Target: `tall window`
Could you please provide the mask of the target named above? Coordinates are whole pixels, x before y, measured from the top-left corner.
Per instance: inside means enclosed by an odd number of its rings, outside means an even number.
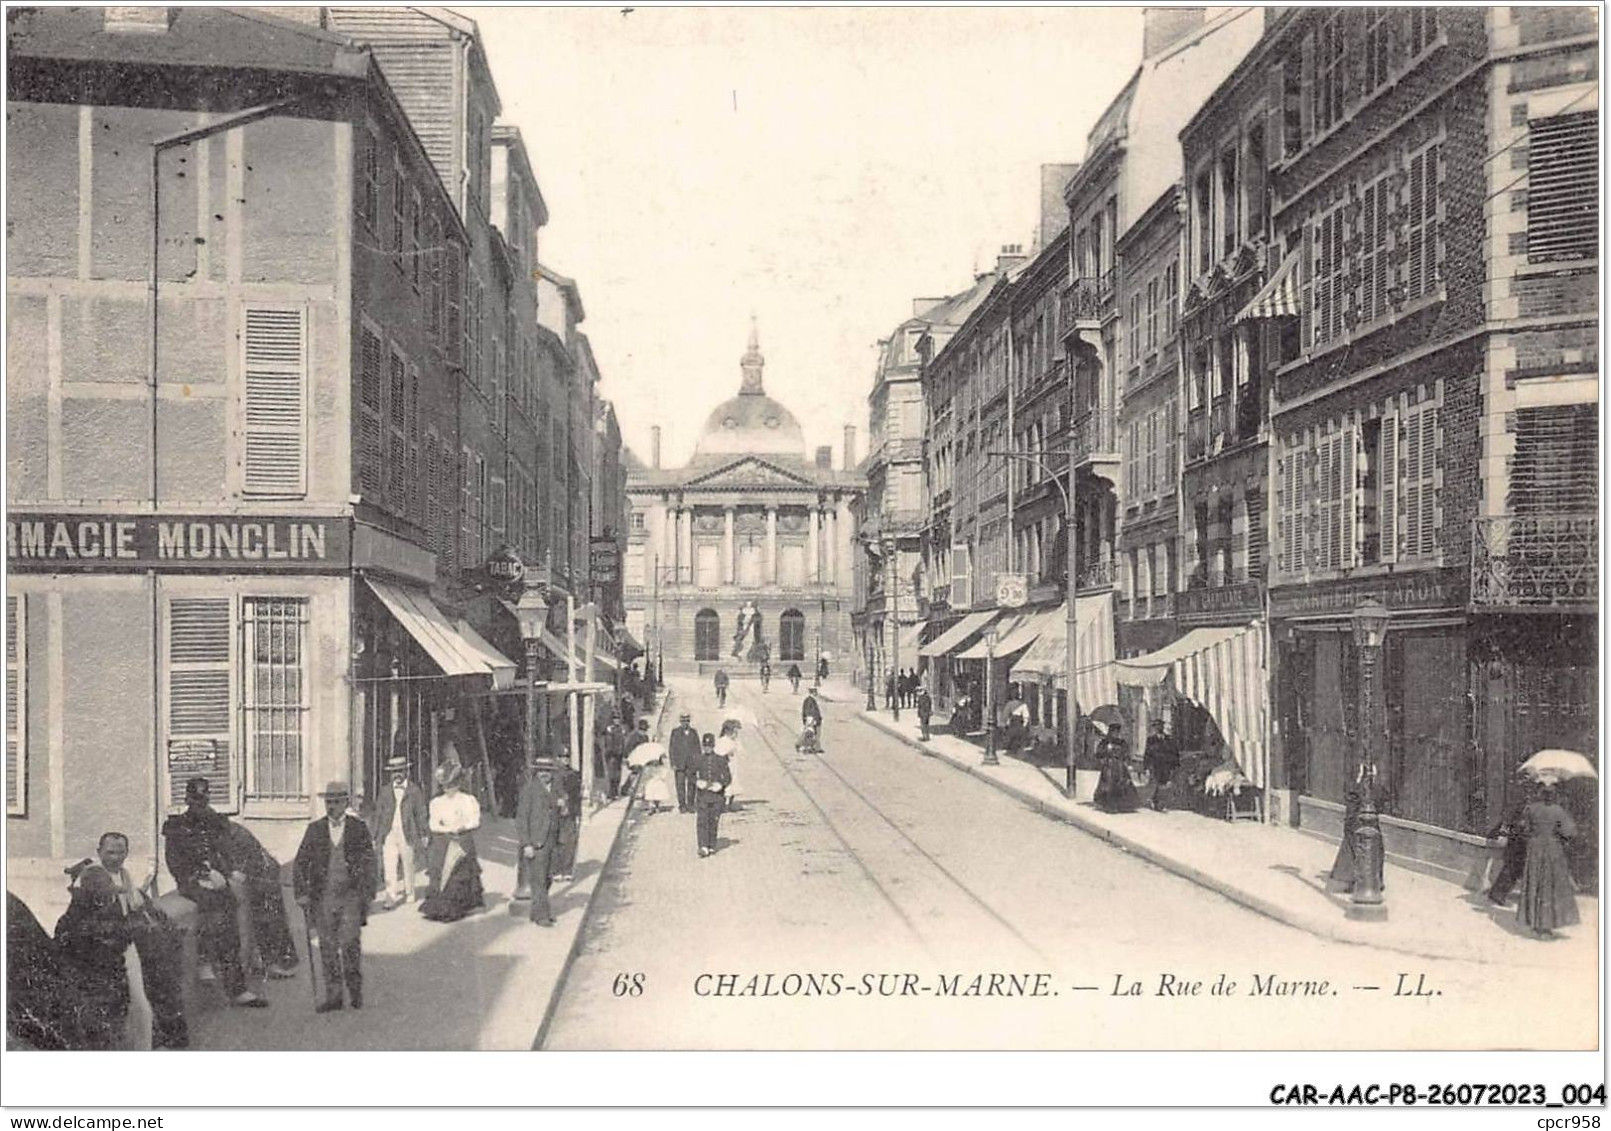
[[[1158,345],[1158,304],[1160,283],[1156,277],[1148,280],[1147,286],[1146,313],[1146,347],[1149,352],[1155,350]]]
[[[1163,292],[1164,328],[1166,337],[1173,336],[1177,331],[1179,276],[1178,263],[1171,261],[1165,272]]]
[[[1435,143],[1411,155],[1406,193],[1405,233],[1408,252],[1405,267],[1405,297],[1410,300],[1436,290],[1438,274],[1438,209],[1440,193],[1440,146]]]
[[[1316,133],[1323,133],[1342,117],[1346,82],[1346,60],[1347,44],[1342,20],[1336,11],[1322,18],[1318,28],[1315,49],[1316,76],[1312,93],[1313,99],[1312,119]]]
[[[394,162],[390,243],[395,262],[400,269],[405,267],[406,249],[406,206],[409,189],[403,166],[400,159]]]
[[[1198,255],[1197,260],[1197,271],[1199,275],[1206,274],[1211,270],[1214,260],[1212,189],[1211,170],[1205,169],[1195,178],[1193,193],[1195,204]]]
[[[1360,241],[1361,255],[1358,307],[1360,321],[1367,323],[1386,314],[1389,308],[1388,283],[1391,260],[1388,243],[1390,203],[1389,182],[1385,176],[1365,186],[1362,196]]]
[[[1231,147],[1220,156],[1220,188],[1219,197],[1222,219],[1222,254],[1229,255],[1235,251],[1239,241],[1238,211],[1239,201],[1237,151]]]
[[[412,287],[416,294],[421,293],[423,280],[422,229],[422,204],[419,192],[414,190],[411,194],[409,217],[409,254],[408,273]]]
[[[695,618],[695,659],[699,661],[713,661],[721,659],[720,616],[715,610],[707,608],[699,611]]]
[[[27,684],[25,598],[19,595],[11,595],[6,597],[6,644],[5,651],[6,673],[5,701],[6,751],[6,812],[8,816],[25,816],[27,811]]]
[[[1333,340],[1341,336],[1345,328],[1344,310],[1347,281],[1347,260],[1344,241],[1343,222],[1344,205],[1340,205],[1318,217],[1313,226],[1313,340],[1317,344]]]
[[[385,425],[383,419],[385,370],[384,347],[380,337],[365,325],[361,333],[361,351],[359,385],[359,412],[357,426],[358,464],[358,479],[361,493],[371,502],[378,504],[385,484]]]
[[[801,661],[805,660],[805,617],[798,609],[789,609],[782,614],[779,625],[779,660],[784,661]]]
[[[371,126],[362,132],[362,158],[363,180],[360,210],[363,223],[372,232],[378,232],[380,208],[380,142],[375,130]]]
[[[1594,111],[1533,119],[1530,126],[1527,201],[1527,244],[1530,263],[1593,258],[1597,253],[1598,204],[1598,113]]]
[[[249,307],[244,310],[242,440],[243,492],[254,496],[299,497],[306,493],[306,347],[305,312],[300,308],[280,309]]]
[[[309,706],[308,683],[304,666],[308,603],[305,598],[271,597],[246,597],[242,603],[244,678],[242,701],[246,750],[246,797],[266,801],[293,801],[307,796],[303,781],[304,747]]]
[[[1402,492],[1400,505],[1403,518],[1399,558],[1424,558],[1436,555],[1436,485],[1438,406],[1429,403],[1414,408],[1402,418]]]

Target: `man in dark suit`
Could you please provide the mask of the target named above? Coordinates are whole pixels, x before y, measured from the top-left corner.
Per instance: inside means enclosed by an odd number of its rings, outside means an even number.
[[[373,842],[380,846],[381,884],[387,895],[386,908],[390,909],[415,897],[415,857],[426,849],[429,839],[428,803],[423,790],[409,778],[409,763],[405,757],[398,756],[387,761],[385,767],[390,780],[377,790]]]
[[[331,782],[321,794],[327,815],[309,824],[296,855],[293,870],[295,899],[317,931],[326,992],[324,1001],[315,1007],[320,1014],[343,1008],[342,987],[353,1009],[363,1008],[360,931],[367,920],[367,908],[378,887],[372,838],[364,822],[346,812],[351,794],[345,783]]]
[[[693,812],[695,807],[694,773],[700,752],[700,742],[698,734],[691,725],[691,715],[685,712],[680,715],[678,725],[669,735],[669,758],[675,781],[679,812]]]
[[[161,830],[165,845],[165,862],[182,895],[198,907],[200,960],[213,965],[234,1005],[258,1008],[268,1003],[247,989],[242,965],[236,890],[244,893],[248,879],[233,860],[228,820],[210,807],[210,782],[204,777],[191,778],[186,784],[187,811],[167,818]]]
[[[529,767],[527,779],[520,793],[513,832],[520,848],[515,899],[530,898],[530,921],[549,928],[556,923],[547,897],[552,878],[552,867],[559,822],[556,801],[552,788],[552,774],[541,759],[534,758]]]
[[[614,800],[619,793],[622,762],[624,758],[626,735],[619,721],[612,719],[605,729],[600,746],[603,779],[601,785],[605,799]]]

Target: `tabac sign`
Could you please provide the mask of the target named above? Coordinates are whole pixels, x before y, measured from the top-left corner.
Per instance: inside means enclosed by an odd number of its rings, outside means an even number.
[[[29,514],[10,512],[7,516],[7,569],[20,572],[175,570],[262,572],[344,571],[352,565],[350,519],[328,517],[87,514]]]

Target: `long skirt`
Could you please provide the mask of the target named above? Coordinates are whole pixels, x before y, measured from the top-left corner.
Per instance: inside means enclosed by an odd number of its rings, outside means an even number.
[[[1556,835],[1546,834],[1529,837],[1522,876],[1518,918],[1522,924],[1536,931],[1546,931],[1579,923],[1580,919],[1563,843]]]
[[[1096,791],[1093,800],[1098,807],[1109,812],[1134,812],[1139,806],[1139,797],[1130,776],[1127,764],[1123,759],[1109,758],[1104,761]]]
[[[473,835],[467,833],[456,836],[438,835],[433,837],[429,855],[430,885],[427,897],[420,905],[420,912],[428,919],[443,922],[457,921],[484,907],[484,895],[479,864]]]

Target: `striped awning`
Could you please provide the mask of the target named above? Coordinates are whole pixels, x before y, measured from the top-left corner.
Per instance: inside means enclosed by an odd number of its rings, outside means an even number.
[[[1298,254],[1295,250],[1281,264],[1269,279],[1237,316],[1236,321],[1300,316],[1301,310],[1298,287],[1299,279],[1297,270]]]
[[[944,655],[968,643],[971,638],[985,627],[997,614],[996,609],[968,614],[940,636],[919,649],[918,654],[923,657],[933,658]]]
[[[1088,712],[1097,706],[1117,702],[1117,687],[1114,677],[1114,631],[1111,594],[1078,598],[1076,606],[1076,687],[1075,698],[1078,709]],[[1067,689],[1067,613],[1066,605],[1045,616],[1039,636],[1009,673],[1009,679],[1016,682],[1036,682]]]
[[[987,630],[995,634],[994,655],[996,659],[1007,659],[1013,653],[1002,646],[1020,627],[1033,619],[1033,614],[1004,612]],[[992,646],[984,634],[980,639],[969,648],[957,654],[957,659],[972,660],[985,660],[990,658]],[[1030,642],[1026,640],[1021,647],[1027,647]]]
[[[427,594],[366,577],[365,582],[391,614],[428,655],[445,676],[489,676],[495,689],[503,690],[513,685],[517,666],[490,644],[464,621],[452,622]]]
[[[1115,662],[1118,682],[1131,686],[1154,687],[1172,675],[1176,692],[1205,709],[1218,725],[1243,773],[1258,788],[1267,784],[1269,699],[1265,665],[1265,624],[1261,621],[1242,626],[1198,628],[1154,653]]]

